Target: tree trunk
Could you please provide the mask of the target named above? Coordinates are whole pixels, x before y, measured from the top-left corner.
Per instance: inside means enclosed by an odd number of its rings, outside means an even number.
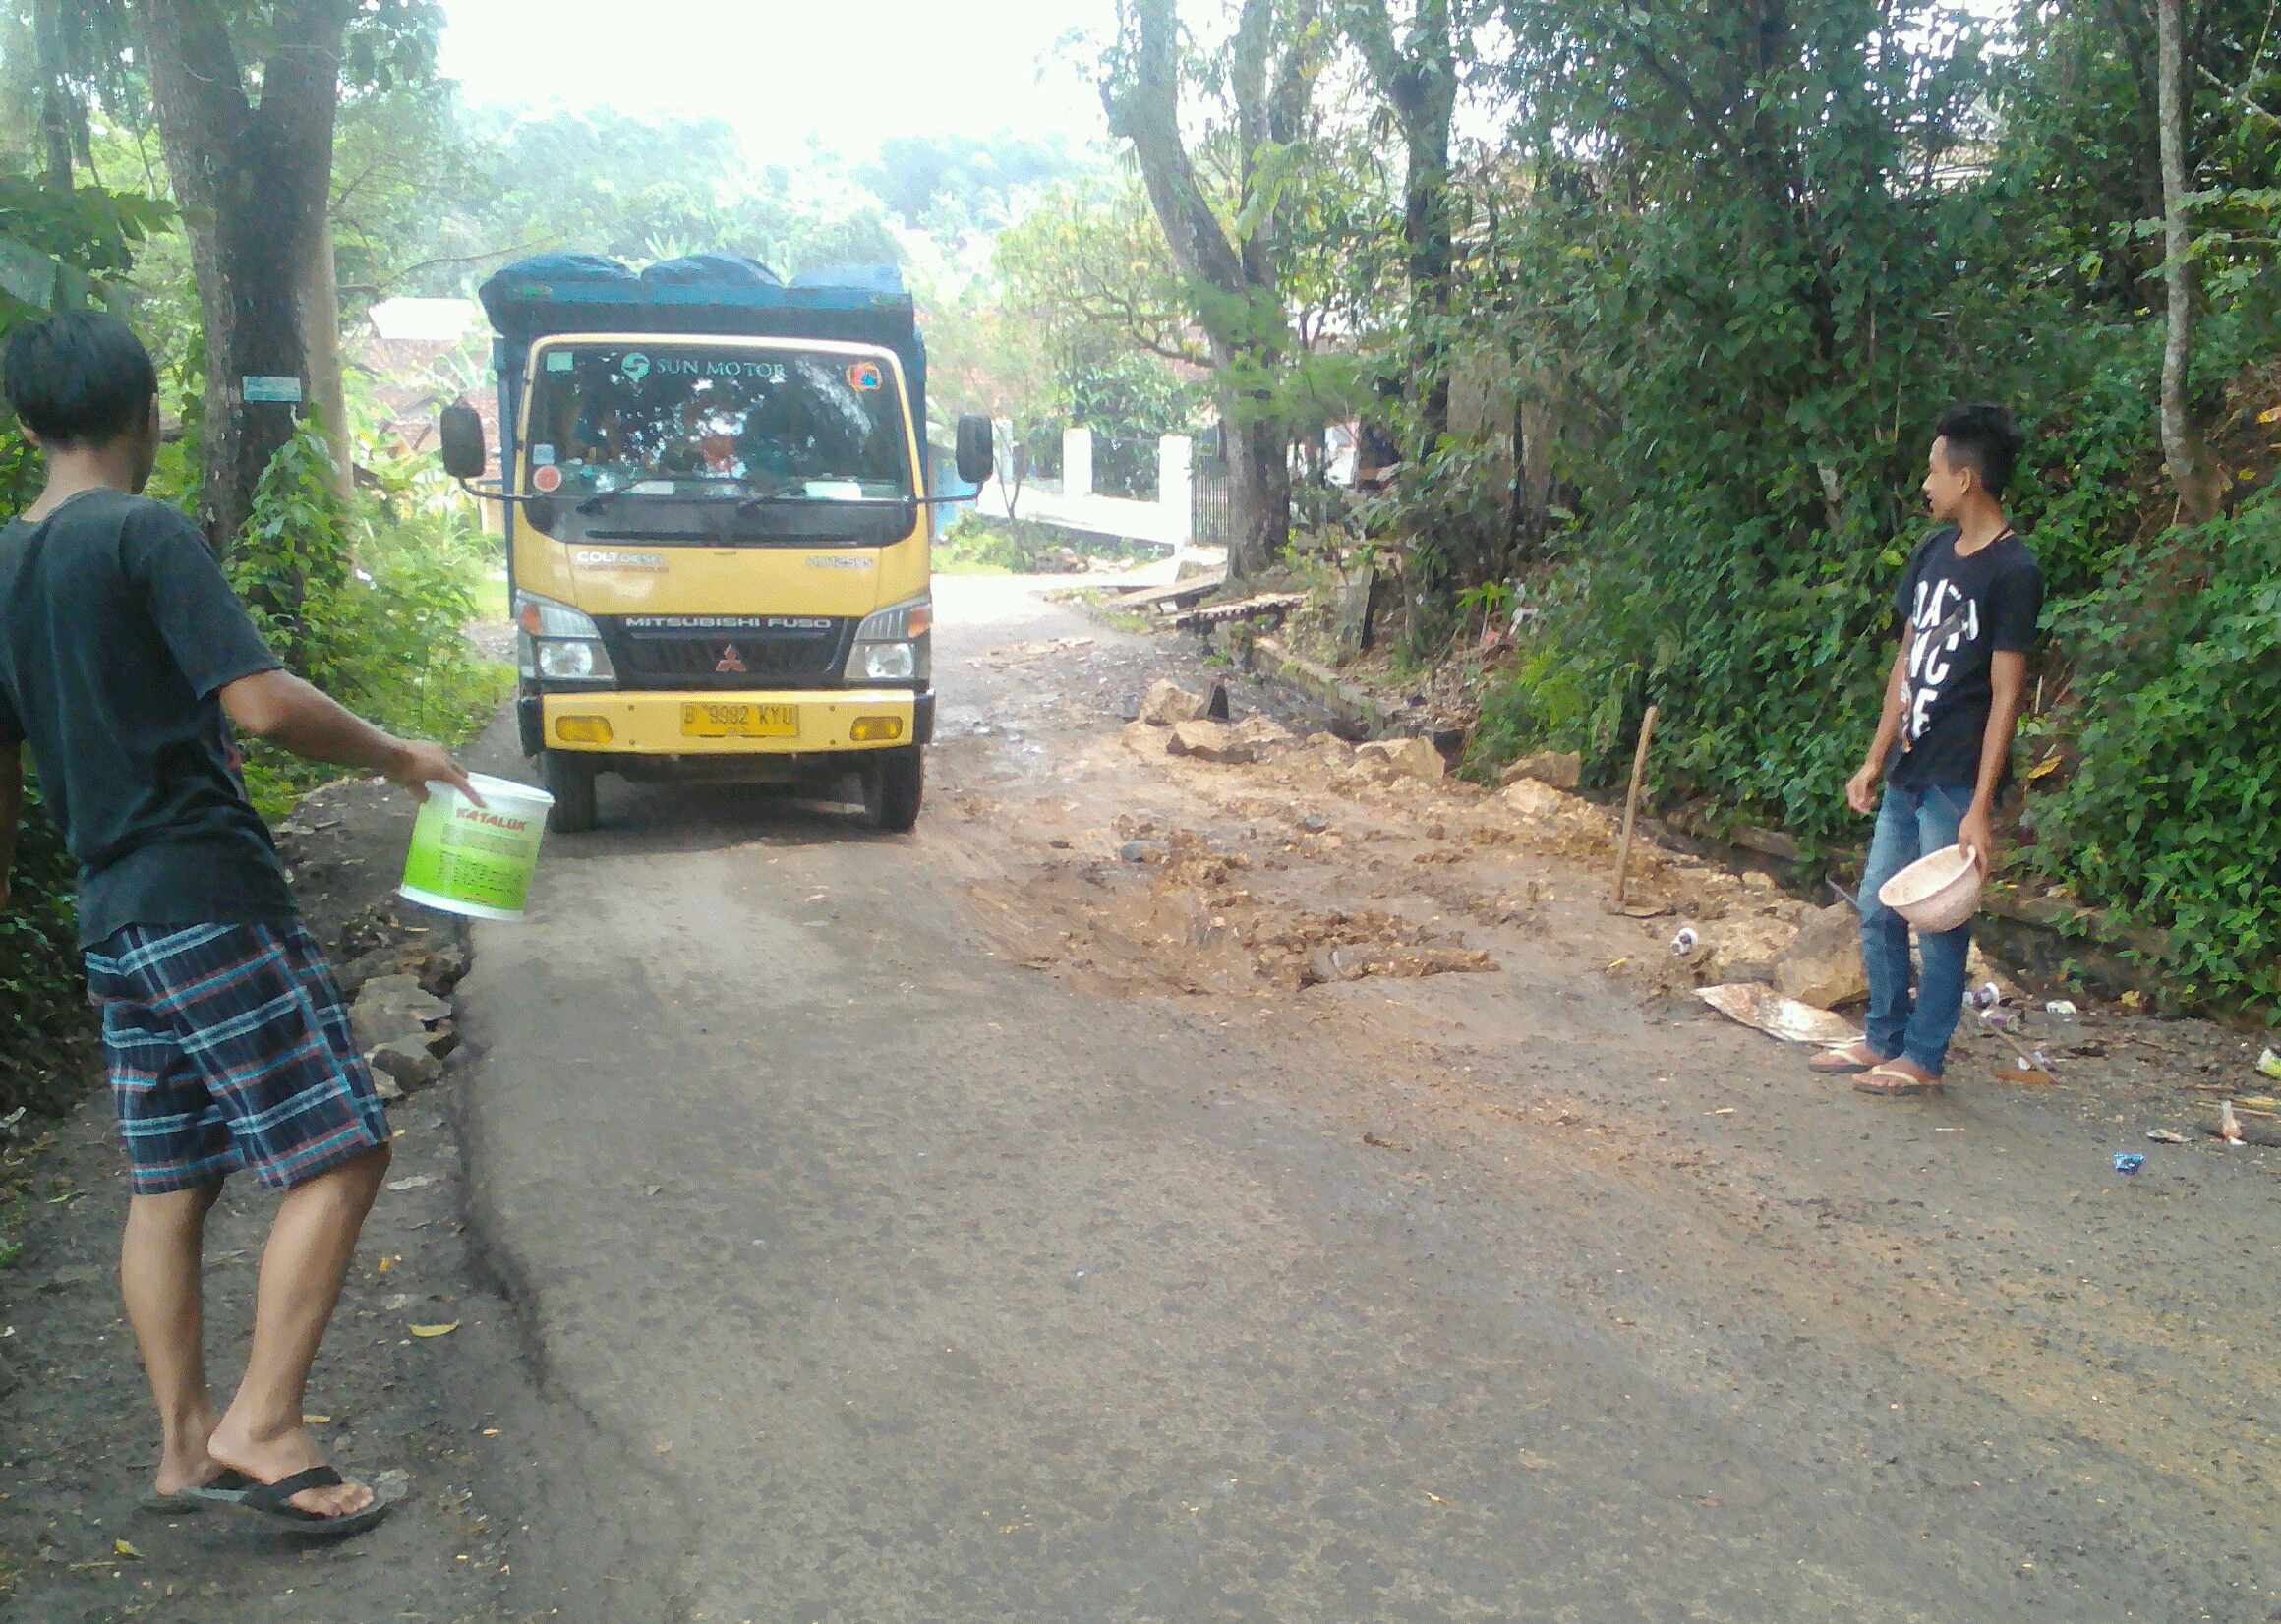
[[[1375,88],[1397,118],[1405,145],[1404,239],[1410,309],[1410,374],[1404,392],[1414,415],[1414,462],[1431,454],[1448,429],[1450,393],[1450,351],[1447,328],[1453,299],[1453,227],[1449,194],[1451,130],[1455,111],[1457,38],[1470,25],[1463,14],[1467,0],[1417,0],[1406,46],[1396,41],[1386,0],[1345,0],[1340,9],[1340,26],[1361,54]]]
[[[1234,421],[1235,441],[1229,457],[1230,485],[1229,575],[1235,579],[1249,579],[1280,555],[1288,540],[1292,497],[1288,438],[1280,419],[1255,416],[1250,422]]]
[[[263,469],[298,428],[294,404],[246,401],[245,378],[288,378],[308,390],[300,297],[321,243],[327,199],[346,0],[322,0],[280,9],[271,53],[262,72],[260,103],[249,101],[246,75],[214,0],[140,0],[135,12],[148,60],[162,146],[191,239],[207,349],[202,521],[212,547],[225,554],[243,528]]]
[[[2187,155],[2187,116],[2191,101],[2184,58],[2184,0],[2157,0],[2159,121],[2165,234],[2164,274],[2167,318],[2162,366],[2159,422],[2167,469],[2186,521],[2199,525],[2215,515],[2221,492],[2219,479],[2191,411],[2193,308],[2197,279],[2193,261]]]
[[[1268,142],[1290,142],[1293,98],[1304,100],[1306,80],[1297,49],[1278,68],[1269,66],[1277,0],[1243,0],[1236,38],[1232,93],[1236,105],[1243,212],[1252,221],[1245,236],[1231,242],[1197,175],[1182,133],[1179,102],[1179,27],[1174,0],[1132,0],[1128,16],[1134,29],[1124,83],[1102,87],[1111,132],[1129,141],[1174,261],[1196,297],[1236,443],[1229,446],[1231,528],[1228,568],[1233,579],[1249,579],[1279,552],[1289,538],[1291,500],[1287,436],[1266,388],[1240,378],[1271,379],[1280,373],[1293,344],[1279,287],[1280,222],[1274,207],[1258,206],[1250,186],[1257,151]]]
[[[38,137],[43,163],[42,184],[53,191],[69,192],[75,185],[74,151],[75,108],[67,82],[71,69],[62,38],[62,22],[56,11],[55,0],[40,0],[33,6],[31,22],[38,78]]]
[[[342,500],[354,499],[355,488],[354,445],[346,414],[336,263],[329,217],[322,221],[317,246],[303,265],[297,304],[309,377],[309,416],[322,429],[330,442]]]

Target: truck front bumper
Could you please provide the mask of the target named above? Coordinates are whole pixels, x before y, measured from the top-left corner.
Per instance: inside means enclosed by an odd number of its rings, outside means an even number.
[[[616,691],[524,694],[518,705],[519,733],[527,756],[544,749],[610,755],[724,756],[825,754],[898,748],[931,741],[936,695],[904,689],[729,691]],[[766,726],[766,731],[741,730],[737,725]],[[793,726],[784,728],[788,711]]]

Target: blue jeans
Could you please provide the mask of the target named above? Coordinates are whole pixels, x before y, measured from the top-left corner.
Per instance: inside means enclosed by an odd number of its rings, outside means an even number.
[[[1905,1057],[1935,1077],[1943,1073],[1947,1049],[1962,1007],[1971,935],[1970,921],[1947,932],[1920,934],[1921,980],[1911,1000],[1910,925],[1876,899],[1887,880],[1921,856],[1956,843],[1960,822],[1972,799],[1971,786],[1906,786],[1886,784],[1859,894],[1863,955],[1870,999],[1864,1038],[1870,1051],[1886,1058]]]

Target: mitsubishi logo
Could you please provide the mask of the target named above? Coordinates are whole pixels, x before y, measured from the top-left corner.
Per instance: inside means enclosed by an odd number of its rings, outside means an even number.
[[[732,644],[725,647],[722,657],[715,668],[717,673],[745,673],[747,669],[736,646]]]

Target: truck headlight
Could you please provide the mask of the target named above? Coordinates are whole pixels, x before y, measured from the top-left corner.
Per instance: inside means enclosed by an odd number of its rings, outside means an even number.
[[[598,664],[607,665],[607,654],[601,652],[601,644],[591,641],[548,640],[537,645],[537,673],[547,679],[569,680],[590,680],[597,674]]]
[[[514,617],[519,631],[520,665],[523,676],[546,681],[601,682],[614,680],[614,670],[597,624],[590,616],[572,607],[527,593],[516,594]]]
[[[922,598],[872,612],[860,623],[844,674],[850,681],[913,682],[931,679],[931,598]]]

